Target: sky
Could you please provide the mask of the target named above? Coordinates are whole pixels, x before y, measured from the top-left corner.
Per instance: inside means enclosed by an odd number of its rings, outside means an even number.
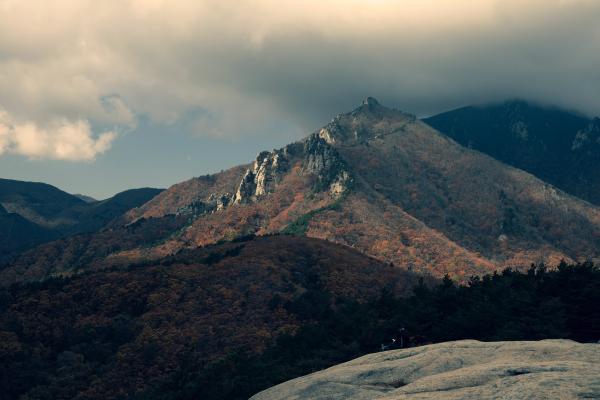
[[[600,1],[594,0],[97,0],[0,0],[0,177],[50,183],[72,193],[81,193],[101,199],[132,187],[166,187],[183,180],[251,161],[260,150],[278,148],[317,129],[338,113],[351,110],[366,96],[373,96],[385,104],[422,117],[465,105],[519,98],[574,109],[591,116],[600,115]]]

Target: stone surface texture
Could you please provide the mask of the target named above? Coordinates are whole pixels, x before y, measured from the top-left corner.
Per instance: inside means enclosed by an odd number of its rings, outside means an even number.
[[[384,400],[465,399],[600,399],[600,344],[582,344],[567,340],[555,340],[500,342],[482,342],[471,340],[465,340],[370,354],[337,366],[283,383],[255,395],[250,400],[326,400],[344,399],[355,400],[378,399]]]

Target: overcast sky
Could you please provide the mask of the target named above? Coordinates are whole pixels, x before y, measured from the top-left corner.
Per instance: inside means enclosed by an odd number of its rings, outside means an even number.
[[[0,177],[48,182],[66,190],[103,198],[128,188],[146,186],[164,187],[190,177],[217,171],[252,159],[259,150],[276,148],[321,126],[339,112],[350,110],[368,95],[397,108],[423,116],[464,105],[518,97],[570,108],[592,115],[600,115],[600,0],[585,0],[163,0],[0,0]]]

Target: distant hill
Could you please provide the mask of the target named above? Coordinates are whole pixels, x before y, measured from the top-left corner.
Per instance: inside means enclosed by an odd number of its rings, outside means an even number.
[[[14,256],[18,253],[41,243],[78,233],[95,231],[101,228],[130,209],[139,206],[158,194],[162,190],[149,188],[129,190],[118,194],[109,199],[102,201],[88,202],[45,183],[27,182],[5,179],[0,179],[0,206],[4,212],[0,212],[0,217],[5,222],[0,225],[0,236],[8,239],[0,241],[0,260],[5,260]]]
[[[598,170],[600,163],[600,118],[589,119],[579,114],[555,108],[545,107],[519,100],[514,100],[492,105],[463,107],[424,119],[426,123],[455,140],[464,146],[481,151],[501,161],[531,173],[541,179],[573,195],[600,206],[600,174]]]
[[[101,228],[113,220],[119,217],[129,210],[144,204],[163,191],[163,189],[147,188],[141,188],[139,189],[132,189],[121,192],[108,199],[91,203],[86,207],[80,211],[80,222],[76,230],[78,232],[91,232]]]
[[[44,227],[51,228],[76,224],[75,216],[72,210],[78,207],[82,207],[86,205],[84,201],[53,186],[44,183],[32,182],[27,182],[5,179],[0,179],[0,204],[9,212],[18,214],[32,222]]]

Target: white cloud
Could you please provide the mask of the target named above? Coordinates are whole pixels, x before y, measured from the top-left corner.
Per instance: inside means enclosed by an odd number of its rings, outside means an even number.
[[[123,129],[134,128],[138,114],[160,123],[175,123],[193,110],[206,110],[208,116],[188,126],[200,134],[231,138],[268,128],[277,118],[306,130],[357,103],[362,96],[373,95],[411,112],[426,113],[468,103],[517,96],[581,109],[591,114],[600,114],[600,23],[600,2],[593,0],[303,0],[102,0],[0,0],[0,105],[17,121],[28,121],[34,129],[12,130],[10,146],[0,135],[0,149],[16,149],[19,132],[45,132],[46,142],[59,142],[54,137],[66,131],[56,128],[57,121],[95,142],[89,128],[77,121]],[[94,148],[85,140],[72,140],[87,148]]]
[[[82,120],[71,122],[63,119],[52,122],[46,127],[41,127],[32,121],[20,122],[15,122],[7,112],[0,111],[0,153],[9,153],[22,155],[32,159],[52,159],[70,161],[93,161],[97,155],[104,153],[111,147],[112,141],[116,138],[116,133],[111,131],[102,133],[96,137],[93,136],[89,122]]]

